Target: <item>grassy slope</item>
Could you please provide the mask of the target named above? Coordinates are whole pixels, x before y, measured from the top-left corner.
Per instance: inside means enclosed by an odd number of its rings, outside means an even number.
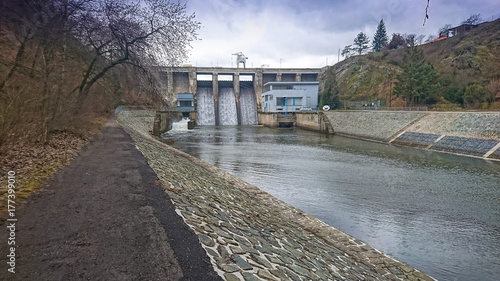
[[[467,32],[445,40],[420,46],[423,50],[427,60],[433,64],[441,78],[441,84],[440,95],[449,99],[455,95],[463,94],[464,88],[471,83],[479,83],[486,87],[493,81],[500,80],[500,19],[493,22],[484,23],[477,27]],[[337,76],[341,90],[341,98],[345,100],[366,101],[379,98],[389,101],[390,87],[394,85],[395,78],[401,70],[400,65],[404,50],[400,49],[352,57],[345,60],[334,66],[337,71]],[[402,100],[393,98],[393,106],[402,105]]]

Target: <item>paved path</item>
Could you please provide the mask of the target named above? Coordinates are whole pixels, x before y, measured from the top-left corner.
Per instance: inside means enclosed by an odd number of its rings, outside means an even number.
[[[163,190],[155,174],[148,165],[146,160],[135,147],[132,138],[112,119],[102,129],[102,135],[88,146],[75,161],[60,171],[44,191],[31,198],[23,208],[16,213],[16,274],[7,272],[6,257],[8,232],[2,230],[0,247],[1,259],[0,280],[207,280],[220,280],[196,236],[176,213],[168,196]],[[4,221],[1,229],[6,228]]]

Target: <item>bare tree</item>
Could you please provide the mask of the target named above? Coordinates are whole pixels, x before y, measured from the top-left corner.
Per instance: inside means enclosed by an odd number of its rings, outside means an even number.
[[[390,41],[387,46],[387,47],[389,50],[396,49],[404,48],[406,45],[406,41],[404,37],[404,36],[399,33],[393,33]]]
[[[475,25],[481,23],[483,20],[481,16],[481,14],[472,14],[469,18],[463,21],[462,22],[461,24]]]
[[[438,33],[439,37],[444,36],[448,36],[449,29],[453,26],[450,24],[446,24],[438,30]]]
[[[187,58],[187,49],[191,41],[196,39],[197,31],[200,27],[200,23],[194,20],[195,14],[186,15],[186,6],[178,3],[172,3],[167,0],[141,0],[137,3],[125,0],[94,0],[83,5],[82,11],[71,18],[75,25],[74,33],[94,54],[87,58],[87,66],[81,83],[75,90],[81,96],[85,96],[93,85],[111,69],[122,64],[131,64],[147,72],[149,67],[160,65],[177,65]]]
[[[186,58],[190,42],[196,38],[200,24],[194,20],[194,14],[186,15],[186,5],[173,4],[166,0],[3,0],[0,4],[0,41],[2,48],[0,55],[0,107],[6,110],[0,110],[0,145],[8,139],[22,138],[45,141],[52,131],[78,127],[77,122],[85,122],[86,118],[104,111],[113,104],[143,92],[142,101],[158,101],[149,93],[158,88],[157,66],[178,64]],[[125,84],[131,89],[127,97],[120,94]],[[124,83],[124,77],[134,77]]]
[[[425,43],[429,43],[435,40],[436,38],[437,40],[437,36],[436,36],[432,34],[430,35],[428,35],[427,40],[426,38]]]

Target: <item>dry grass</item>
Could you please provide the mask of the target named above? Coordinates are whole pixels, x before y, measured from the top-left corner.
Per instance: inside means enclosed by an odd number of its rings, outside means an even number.
[[[1,147],[0,154],[0,172],[2,176],[0,191],[0,217],[5,217],[7,214],[7,176],[9,171],[15,171],[15,185],[16,196],[15,203],[16,209],[23,204],[29,196],[41,190],[48,180],[62,167],[67,164],[76,157],[81,149],[91,140],[92,136],[98,134],[98,128],[106,122],[105,118],[94,119],[94,121],[89,127],[76,133],[64,132],[58,132],[53,134],[47,143],[18,142],[6,144]]]

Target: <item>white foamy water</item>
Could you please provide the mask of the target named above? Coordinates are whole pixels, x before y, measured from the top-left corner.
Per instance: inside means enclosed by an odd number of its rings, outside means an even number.
[[[213,91],[211,87],[199,87],[197,91],[197,125],[215,125],[214,101],[213,96]]]
[[[240,101],[241,113],[241,125],[258,125],[256,97],[252,88],[242,88],[241,91]]]
[[[219,88],[219,117],[220,125],[238,125],[236,105],[236,102],[233,88],[229,88],[223,87],[225,88]]]
[[[183,132],[184,131],[188,131],[188,124],[190,120],[189,118],[185,118],[178,122],[174,122],[172,125],[172,127],[171,131],[175,131],[179,132],[179,131]]]

